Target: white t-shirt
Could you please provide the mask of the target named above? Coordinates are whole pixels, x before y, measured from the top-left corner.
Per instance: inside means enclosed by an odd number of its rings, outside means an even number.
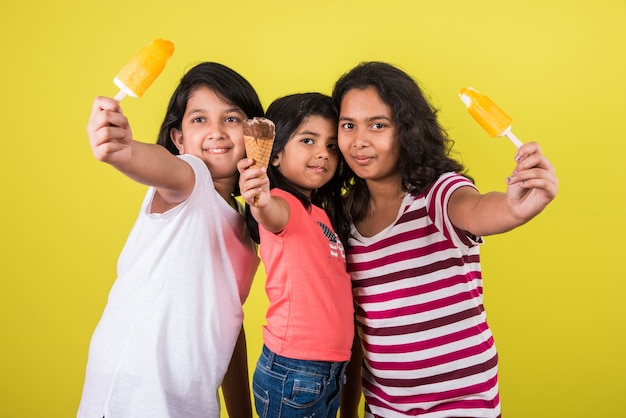
[[[150,188],[142,204],[141,211],[118,261],[118,277],[111,290],[106,308],[91,340],[84,389],[78,413],[79,418],[97,418],[218,417],[220,408],[218,390],[228,366],[243,320],[242,305],[248,295],[253,277],[259,262],[254,246],[245,229],[243,217],[218,194],[206,165],[196,157],[185,155],[178,157],[189,163],[194,171],[196,180],[192,194],[178,206],[162,214],[149,213],[155,190]]]

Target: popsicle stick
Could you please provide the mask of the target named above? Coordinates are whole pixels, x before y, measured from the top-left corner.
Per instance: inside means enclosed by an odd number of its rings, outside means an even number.
[[[127,95],[123,90],[120,90],[116,95],[113,99],[119,102]]]
[[[515,146],[519,149],[523,144],[511,131],[512,130],[507,130],[509,131],[505,132],[505,136],[507,136]]]

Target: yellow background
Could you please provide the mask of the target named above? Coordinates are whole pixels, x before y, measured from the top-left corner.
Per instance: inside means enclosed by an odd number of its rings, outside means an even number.
[[[234,0],[230,1],[47,1],[21,2],[4,0],[0,6],[0,78],[2,146],[0,161],[1,230],[0,273],[0,417],[74,417],[80,396],[89,341],[115,277],[116,260],[135,218],[146,189],[92,158],[85,129],[93,97],[117,93],[111,79],[138,50],[158,36],[174,41],[177,50],[160,78],[141,99],[126,98],[122,103],[137,139],[153,143],[169,97],[185,70],[203,60],[219,61],[237,70],[257,88],[265,107],[279,95],[312,90],[330,93],[335,79],[362,60],[382,60],[397,64],[415,77],[440,111],[441,122],[456,141],[456,148],[482,191],[504,189],[504,180],[513,166],[514,146],[506,139],[490,139],[469,116],[456,94],[459,87],[470,85],[485,93],[514,118],[513,130],[522,141],[538,141],[559,172],[560,192],[553,204],[532,223],[502,236],[489,237],[482,249],[487,311],[500,353],[501,398],[505,418],[552,417],[626,417],[626,272],[624,250],[626,212],[624,208],[626,139],[626,4],[625,0],[427,1],[320,0],[315,2]],[[259,352],[264,311],[263,278],[260,274],[245,308],[251,369]]]

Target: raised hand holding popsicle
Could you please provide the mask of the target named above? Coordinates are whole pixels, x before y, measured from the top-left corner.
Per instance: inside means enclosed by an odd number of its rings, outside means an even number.
[[[459,96],[467,108],[470,114],[487,132],[492,138],[506,136],[515,144],[518,149],[524,144],[511,132],[512,118],[501,109],[489,98],[471,87],[466,87],[459,90]]]
[[[127,95],[134,97],[141,97],[149,87],[160,74],[174,51],[174,46],[171,41],[165,40],[159,38],[154,40],[148,45],[140,50],[137,54],[117,75],[114,79],[115,85],[121,89],[114,98],[118,103]]]

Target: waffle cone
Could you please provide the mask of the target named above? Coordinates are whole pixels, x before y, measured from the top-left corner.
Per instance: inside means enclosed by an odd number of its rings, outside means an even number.
[[[255,118],[244,121],[243,129],[246,153],[248,157],[254,160],[252,167],[267,167],[269,163],[275,136],[275,128],[274,124],[271,120],[264,118]],[[256,207],[258,200],[258,194],[254,199],[254,204]]]
[[[275,135],[275,127],[271,120],[264,118],[254,118],[246,120],[243,127],[246,152],[248,158],[252,158],[254,162],[252,166],[267,168],[271,154]]]

